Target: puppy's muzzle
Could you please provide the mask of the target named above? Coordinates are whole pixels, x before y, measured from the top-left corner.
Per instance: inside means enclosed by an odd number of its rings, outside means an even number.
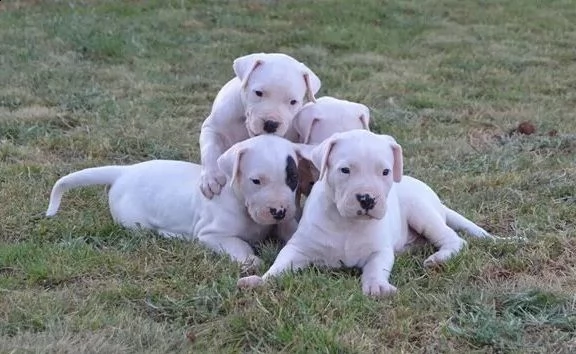
[[[276,132],[280,124],[279,122],[274,121],[270,120],[266,120],[263,125],[263,129],[266,133],[270,133],[271,134]]]
[[[374,207],[376,203],[375,198],[370,196],[369,194],[356,194],[356,198],[360,205],[363,210],[367,211],[372,210]]]
[[[277,209],[275,208],[269,208],[270,213],[274,219],[279,221],[284,219],[286,215],[286,209],[284,208]]]

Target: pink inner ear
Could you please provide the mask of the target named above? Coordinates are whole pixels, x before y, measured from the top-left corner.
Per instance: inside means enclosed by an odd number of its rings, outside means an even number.
[[[263,64],[263,61],[259,59],[257,60],[256,60],[252,67],[249,71],[245,76],[244,80],[242,83],[242,87],[246,87],[247,84],[251,75],[257,67],[258,67]]]
[[[313,156],[313,162],[315,166],[320,172],[319,176],[319,180],[323,178],[323,177],[327,172],[329,156],[336,142],[336,139],[332,138],[319,145],[315,148],[315,152]]]
[[[306,87],[306,97],[309,102],[311,102],[315,103],[316,101],[315,96],[312,90],[310,83],[309,75],[308,73],[304,73],[303,75]]]
[[[364,130],[369,130],[369,121],[367,117],[363,113],[359,116],[359,120],[360,120]]]
[[[310,121],[312,122],[306,127],[303,135],[304,137],[303,144],[307,144],[309,143],[313,127],[319,120],[318,118],[314,118]]]

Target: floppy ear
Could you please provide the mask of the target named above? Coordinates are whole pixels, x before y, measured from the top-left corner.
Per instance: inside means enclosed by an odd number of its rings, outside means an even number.
[[[314,103],[316,102],[315,95],[318,91],[320,87],[321,84],[319,79],[314,73],[310,72],[308,73],[304,73],[303,76],[306,86],[306,99],[310,102]]]
[[[370,114],[368,107],[364,105],[360,104],[361,107],[360,112],[359,118],[363,127],[363,129],[368,130],[369,130]]]
[[[217,159],[217,163],[219,168],[227,177],[230,182],[230,187],[232,187],[236,180],[240,171],[240,162],[243,155],[246,149],[242,147],[233,146],[226,151]]]
[[[304,144],[308,144],[313,126],[320,120],[314,117],[313,112],[309,113],[306,110],[306,105],[296,116],[293,121],[293,126],[299,137],[299,142]]]
[[[233,65],[233,69],[236,75],[242,82],[242,87],[246,86],[251,73],[259,66],[263,64],[264,62],[262,58],[265,53],[256,53],[240,57],[234,60]]]
[[[393,178],[394,182],[400,182],[402,178],[403,172],[403,155],[401,146],[393,139],[391,140],[390,146],[392,150],[393,154],[394,161],[393,168]]]
[[[313,164],[320,173],[319,176],[319,180],[323,178],[327,171],[328,163],[329,156],[332,150],[338,139],[334,135],[324,141],[320,144],[315,146],[313,145],[297,144],[304,147],[299,151],[299,155],[303,158],[313,163]]]
[[[312,150],[316,147],[313,145],[311,145],[299,143],[292,143],[293,146],[298,158],[303,159],[310,161],[311,161],[312,157]]]
[[[321,88],[321,81],[318,76],[303,63],[299,63],[303,66],[303,75],[306,86],[306,97],[309,102],[316,102],[315,96]]]

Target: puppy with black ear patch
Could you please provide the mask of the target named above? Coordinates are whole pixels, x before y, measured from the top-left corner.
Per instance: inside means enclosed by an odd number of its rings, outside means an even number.
[[[336,133],[357,129],[362,129],[369,130],[370,114],[368,107],[362,104],[328,96],[324,96],[317,99],[315,103],[310,103],[304,106],[296,116],[292,123],[292,129],[287,135],[294,141],[303,144],[316,145],[321,143]],[[302,158],[298,165],[299,175],[299,189],[296,195],[297,199],[296,204],[298,208],[297,217],[299,219],[302,211],[301,206],[302,196],[308,196],[314,183],[318,180],[319,172],[312,163]]]
[[[396,253],[402,252],[423,237],[439,249],[424,261],[424,266],[430,266],[445,262],[460,251],[467,243],[453,231],[463,229],[475,237],[491,237],[486,231],[442,203],[432,189],[419,180],[403,175],[403,164],[402,149],[391,136],[373,134],[366,130],[353,130],[334,135],[305,154],[320,171],[319,180],[314,186],[304,208],[304,212],[296,232],[280,252],[270,269],[261,277],[252,276],[239,279],[238,287],[254,287],[286,271],[299,269],[311,264],[333,267],[358,267],[362,269],[362,290],[366,295],[378,296],[395,293],[397,289],[389,283],[389,276],[393,266]]]
[[[211,199],[204,198],[198,188],[201,172],[201,165],[181,161],[155,160],[124,166],[107,166],[84,169],[60,178],[53,187],[46,216],[52,216],[57,213],[63,193],[72,188],[98,184],[109,185],[109,206],[114,221],[130,229],[144,228],[154,230],[166,237],[197,238],[199,242],[212,250],[228,254],[233,260],[243,263],[249,270],[261,264],[251,246],[263,240],[277,227],[278,236],[286,241],[296,229],[294,195],[296,189],[299,146],[279,137],[267,135],[248,139],[234,145],[218,158],[218,165],[230,181],[219,196]]]

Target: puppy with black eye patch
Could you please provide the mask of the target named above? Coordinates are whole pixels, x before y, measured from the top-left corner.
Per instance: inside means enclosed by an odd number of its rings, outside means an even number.
[[[286,159],[286,184],[292,191],[296,191],[299,181],[298,171],[298,167],[295,161],[292,157],[293,156],[288,156]]]
[[[361,283],[363,292],[368,295],[378,296],[395,293],[397,288],[388,282],[396,255],[423,239],[431,242],[438,250],[424,261],[424,266],[431,266],[445,262],[460,251],[467,244],[454,230],[464,230],[476,237],[492,237],[486,231],[455,211],[445,206],[431,188],[419,180],[403,175],[403,159],[401,146],[390,136],[374,134],[366,130],[352,130],[335,134],[319,145],[305,152],[304,157],[312,162],[320,172],[319,180],[315,184],[305,204],[304,211],[296,232],[280,252],[270,269],[261,277],[255,276],[241,278],[238,282],[238,287],[254,287],[289,270],[295,270],[313,264],[331,267],[358,267],[362,269]]]
[[[135,229],[141,228],[154,230],[163,236],[196,239],[202,244],[215,251],[227,254],[234,260],[242,263],[247,271],[256,268],[261,262],[251,248],[273,233],[285,241],[292,235],[297,226],[295,219],[296,161],[300,152],[300,146],[278,136],[267,135],[250,138],[234,145],[218,158],[218,166],[226,175],[229,182],[218,196],[211,199],[204,198],[197,186],[201,173],[201,166],[183,161],[153,160],[126,166],[105,166],[86,169],[72,173],[59,179],[55,184],[52,191],[47,216],[56,215],[63,193],[68,189],[95,184],[109,185],[109,206],[114,221],[128,228]]]

